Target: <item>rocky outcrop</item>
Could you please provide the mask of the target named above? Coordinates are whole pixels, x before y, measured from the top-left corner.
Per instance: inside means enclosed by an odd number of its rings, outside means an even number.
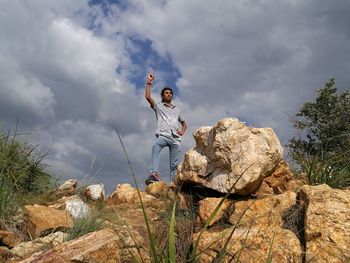
[[[32,241],[23,242],[14,247],[11,251],[12,254],[21,258],[23,258],[34,253],[39,251],[46,250],[64,242],[65,239],[67,238],[68,234],[60,231],[56,231],[58,232],[52,233],[42,238],[38,238]]]
[[[306,185],[301,188],[299,192],[299,197],[305,208],[305,228],[306,254],[306,262],[350,262],[350,190],[345,190],[333,189],[324,184],[317,186],[312,186]]]
[[[171,213],[175,201],[176,222],[174,228],[175,234],[176,262],[186,262],[190,249],[195,249],[198,243],[196,262],[328,262],[350,262],[350,190],[333,189],[325,185],[311,186],[300,180],[295,180],[286,162],[281,160],[282,149],[276,136],[270,128],[259,129],[247,127],[236,119],[227,118],[220,121],[213,127],[202,127],[195,132],[196,147],[187,152],[184,161],[180,164],[175,183],[156,182],[146,187],[145,192],[137,190],[128,184],[119,184],[111,195],[105,200],[102,185],[94,185],[86,188],[79,197],[76,193],[76,180],[69,180],[53,192],[48,193],[49,206],[37,205],[25,206],[15,218],[13,225],[0,224],[0,260],[8,260],[17,262],[151,262],[150,242],[147,231],[151,231],[153,239],[158,244],[156,252],[167,256]],[[74,227],[75,233],[85,233],[93,229],[97,231],[67,241],[68,229]],[[148,226],[145,225],[144,209],[146,210]],[[20,240],[34,240],[17,244]],[[85,222],[99,224],[86,226]],[[16,236],[12,231],[22,233]],[[215,217],[212,211],[217,211]],[[141,207],[140,196],[143,202]]]
[[[258,190],[253,194],[256,196],[261,196],[275,194],[280,194],[287,191],[297,191],[301,186],[305,184],[305,182],[299,179],[295,179],[290,169],[288,164],[285,160],[281,160],[272,174],[264,178],[262,183]]]
[[[132,227],[126,225],[120,226],[106,221],[106,226],[111,229],[117,234],[119,239],[120,257],[121,262],[134,262],[133,256],[140,260],[138,262],[150,262],[149,254],[145,245],[147,245],[146,238],[142,237],[139,232]]]
[[[203,226],[209,219],[211,215],[218,206],[218,210],[215,216],[211,221],[208,226],[212,226],[218,222],[219,221],[224,219],[227,215],[229,211],[229,209],[233,209],[233,202],[228,200],[224,200],[220,206],[219,205],[222,200],[222,198],[218,198],[213,197],[209,198],[206,198],[200,201],[199,200],[198,214],[196,220],[196,226],[199,227]]]
[[[275,262],[302,262],[302,247],[296,235],[290,230],[283,228],[283,215],[286,210],[296,204],[296,194],[293,192],[287,192],[277,196],[270,196],[257,200],[239,201],[234,204],[233,212],[229,217],[228,222],[232,226],[226,226],[214,227],[204,233],[199,242],[198,251],[204,251],[199,258],[199,262],[213,262],[219,255],[219,253],[224,247],[228,239],[227,252],[225,258],[227,262],[233,258],[235,262],[239,258],[239,262],[266,262],[269,255],[269,250],[271,246],[271,256]],[[193,235],[193,245],[199,237],[199,232]]]
[[[28,232],[32,238],[36,238],[50,231],[60,230],[74,227],[73,221],[69,213],[65,210],[60,210],[45,206],[39,205],[28,205],[24,207],[26,219],[26,225]]]
[[[120,260],[119,238],[113,230],[109,229],[104,229],[99,231],[85,235],[79,238],[61,244],[50,250],[36,253],[24,260],[18,262],[25,263],[63,262],[121,262]]]
[[[283,150],[277,137],[271,128],[258,128],[248,127],[238,120],[231,118],[221,119],[214,127],[202,127],[195,131],[193,135],[196,142],[196,146],[188,151],[185,155],[184,161],[179,165],[176,177],[176,184],[188,183],[199,184],[223,193],[227,193],[232,188],[231,193],[247,195],[256,191],[264,178],[272,173],[282,157]]]

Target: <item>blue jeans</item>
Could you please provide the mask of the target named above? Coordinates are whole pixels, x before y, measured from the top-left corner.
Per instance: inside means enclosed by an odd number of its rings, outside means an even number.
[[[151,173],[153,172],[157,172],[158,174],[159,160],[159,154],[161,150],[165,147],[169,147],[169,151],[170,157],[169,155],[170,176],[171,180],[174,181],[176,173],[176,169],[179,161],[180,147],[180,142],[174,138],[171,138],[160,135],[157,139],[153,146],[152,151],[152,160]]]

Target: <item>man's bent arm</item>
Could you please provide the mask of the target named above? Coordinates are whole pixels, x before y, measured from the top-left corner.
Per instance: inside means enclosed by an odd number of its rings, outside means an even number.
[[[185,121],[182,121],[181,123],[182,127],[181,130],[178,131],[179,135],[183,135],[185,132],[187,128],[187,125]]]
[[[145,96],[146,100],[147,100],[152,108],[154,108],[154,105],[155,103],[152,97],[151,96],[152,81],[154,78],[154,76],[150,74],[147,79],[146,85]]]

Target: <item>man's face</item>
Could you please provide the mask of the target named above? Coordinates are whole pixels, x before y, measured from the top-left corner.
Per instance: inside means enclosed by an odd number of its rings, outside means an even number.
[[[173,96],[172,92],[169,90],[165,90],[162,97],[165,101],[171,101]]]

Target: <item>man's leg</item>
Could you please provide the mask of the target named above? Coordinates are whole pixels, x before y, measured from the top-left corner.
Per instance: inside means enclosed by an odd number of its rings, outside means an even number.
[[[163,136],[159,136],[154,144],[152,148],[152,164],[150,174],[155,173],[159,174],[158,173],[159,163],[159,154],[162,149],[166,146],[167,146],[167,142],[165,138]]]
[[[175,179],[177,166],[179,161],[179,157],[181,149],[180,146],[180,142],[173,139],[169,145],[170,159],[169,157],[170,165],[170,176],[172,181],[176,180]]]

